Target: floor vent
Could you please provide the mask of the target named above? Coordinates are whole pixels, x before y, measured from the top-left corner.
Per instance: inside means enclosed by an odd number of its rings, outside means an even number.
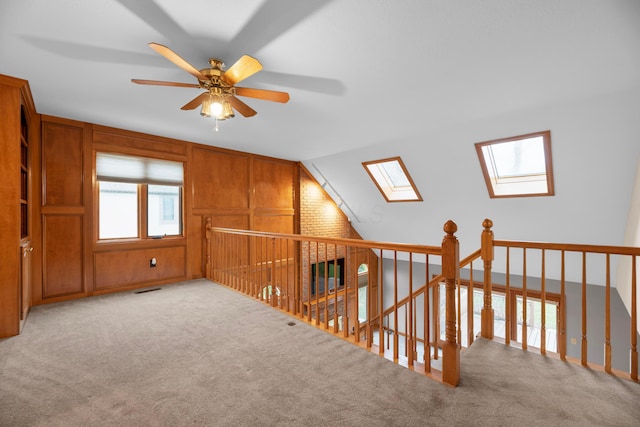
[[[146,289],[133,292],[137,294],[145,293],[149,292],[156,291],[160,290],[162,288],[154,288],[150,289]]]

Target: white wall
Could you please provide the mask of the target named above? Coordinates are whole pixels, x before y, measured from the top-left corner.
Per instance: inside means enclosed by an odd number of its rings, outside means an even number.
[[[442,226],[450,218],[457,223],[462,258],[479,247],[482,220],[492,218],[496,239],[548,241],[561,243],[622,244],[640,147],[637,139],[640,134],[640,88],[622,93],[612,93],[490,117],[456,127],[416,134],[405,134],[400,127],[394,140],[372,141],[368,147],[303,162],[313,174],[315,165],[335,188],[355,215],[344,209],[351,216],[353,225],[365,239],[425,244],[440,244],[443,236]],[[474,146],[478,142],[539,131],[551,129],[553,165],[556,195],[552,197],[489,199]],[[400,155],[425,200],[418,203],[386,203],[362,167],[361,162]],[[599,283],[603,277],[604,263],[589,270],[588,283]],[[567,280],[581,280],[577,271],[568,275]],[[535,275],[535,271],[529,270],[528,275]],[[373,117],[372,121],[385,119]]]
[[[631,196],[631,204],[627,220],[624,245],[640,247],[640,160],[639,158],[635,180],[635,184]],[[631,313],[631,309],[633,302],[631,298],[632,262],[631,258],[625,258],[619,265],[617,277],[617,290],[628,312]],[[636,304],[637,312],[640,313],[640,289],[637,289]],[[640,276],[640,258],[636,258],[636,272]],[[637,317],[637,329],[640,333],[640,316]],[[637,287],[640,287],[640,281],[637,277]]]

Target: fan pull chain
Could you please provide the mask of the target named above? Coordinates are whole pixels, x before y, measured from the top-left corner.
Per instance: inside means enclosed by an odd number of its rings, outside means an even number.
[[[219,130],[219,126],[218,119],[216,116],[215,121],[215,131],[218,132]]]

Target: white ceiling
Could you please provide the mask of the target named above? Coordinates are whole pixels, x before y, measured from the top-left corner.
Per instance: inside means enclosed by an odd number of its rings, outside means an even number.
[[[168,0],[3,0],[0,4],[0,72],[29,80],[39,113],[48,114],[294,160],[304,160],[388,140],[399,135],[420,135],[429,129],[460,125],[472,120],[588,94],[613,91],[638,83],[640,72],[639,46],[640,20],[638,1],[600,0],[490,1],[280,0],[188,1]],[[130,83],[131,78],[192,82],[196,80],[146,46],[151,41],[167,45],[197,68],[205,68],[209,57],[219,57],[229,66],[244,53],[260,59],[265,70],[244,81],[242,86],[288,91],[292,100],[286,105],[244,98],[259,114],[252,118],[237,117],[222,124],[220,132],[213,132],[213,122],[179,108],[198,94],[198,89],[141,86]]]
[[[433,234],[415,232],[416,227],[431,227],[441,237],[441,223],[451,217],[477,241],[481,219],[493,215],[502,237],[622,243],[638,154],[640,75],[640,1],[636,0],[312,0],[189,0],[2,0],[0,7],[0,73],[28,79],[40,113],[303,162],[314,174],[316,165],[358,214],[354,225],[365,237],[434,243]],[[179,108],[199,93],[197,89],[132,85],[130,78],[191,82],[196,79],[150,49],[147,42],[165,44],[197,68],[205,68],[209,57],[221,58],[228,66],[245,53],[260,59],[265,69],[242,82],[242,86],[285,91],[292,97],[287,105],[246,98],[242,99],[259,113],[253,118],[234,117],[215,130],[212,120]],[[472,142],[551,129],[557,196],[499,201],[488,199]],[[359,163],[401,154],[426,202],[417,204],[385,204]],[[607,225],[607,234],[581,239],[581,227],[593,227],[594,222]],[[563,225],[550,226],[534,218],[532,212],[550,211]],[[606,201],[605,208],[593,203],[594,195]],[[529,230],[534,236],[519,236],[517,230]],[[514,217],[529,226],[516,228]]]

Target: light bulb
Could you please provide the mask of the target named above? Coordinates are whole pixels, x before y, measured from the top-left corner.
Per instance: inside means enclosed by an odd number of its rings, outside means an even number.
[[[210,113],[215,117],[220,117],[223,111],[223,106],[220,102],[219,100],[215,100],[210,106]]]

